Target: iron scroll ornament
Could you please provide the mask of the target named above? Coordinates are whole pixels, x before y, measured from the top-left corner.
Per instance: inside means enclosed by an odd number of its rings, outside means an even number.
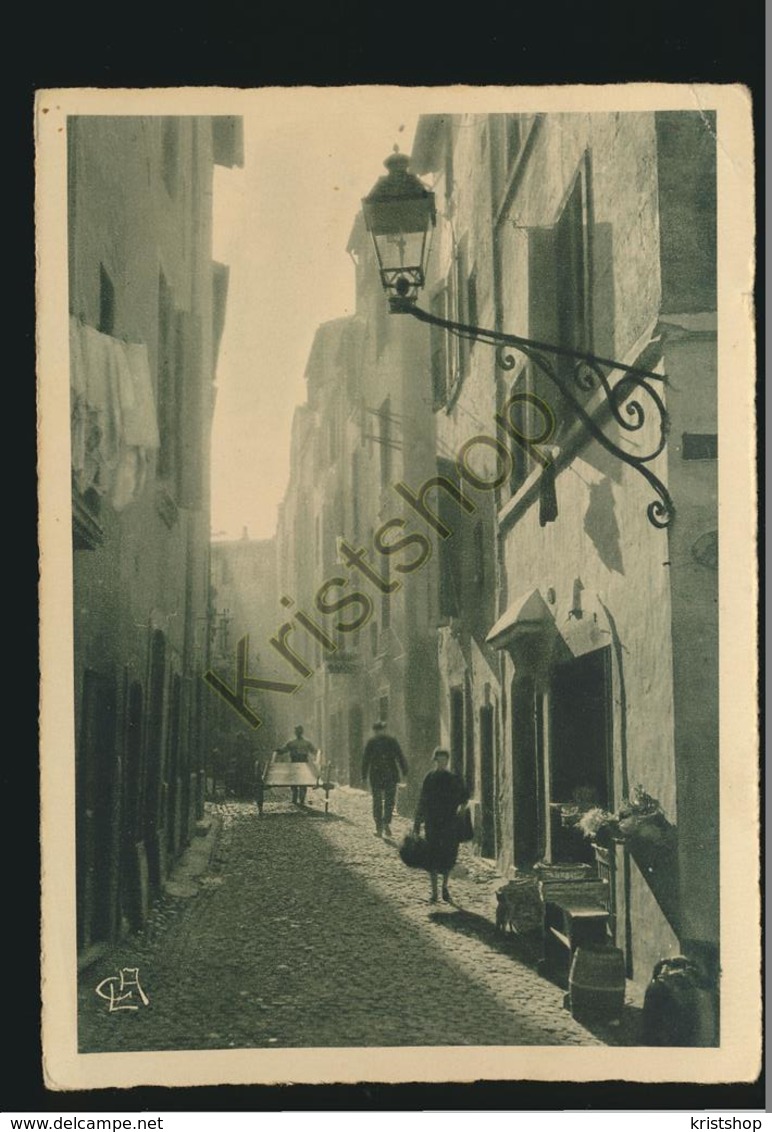
[[[447,320],[423,310],[408,299],[401,303],[392,299],[392,311],[408,313],[421,322],[444,329],[459,337],[482,342],[497,348],[497,362],[503,369],[510,370],[515,367],[515,360],[505,347],[514,349],[532,361],[559,391],[596,441],[609,452],[642,475],[658,496],[647,505],[647,516],[651,524],[658,529],[667,528],[675,515],[675,507],[667,488],[648,465],[664,451],[669,430],[669,418],[661,393],[651,382],[665,383],[667,376],[609,359],[501,332]],[[597,388],[603,389],[608,409],[615,422],[627,433],[639,432],[647,421],[644,405],[634,394],[642,394],[654,408],[658,423],[658,438],[651,450],[642,455],[635,455],[623,448],[608,436],[583,406],[565,380],[556,371],[548,356],[567,358],[574,362],[573,381],[579,390],[588,393]],[[609,382],[608,373],[621,370],[623,376],[613,385]]]

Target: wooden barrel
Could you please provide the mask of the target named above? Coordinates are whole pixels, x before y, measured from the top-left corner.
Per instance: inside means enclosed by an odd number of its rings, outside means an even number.
[[[613,1020],[621,1017],[625,996],[625,966],[623,953],[619,948],[603,944],[587,944],[577,948],[574,953],[569,976],[569,1001],[572,1015],[579,1020]]]
[[[643,1044],[655,1046],[714,1046],[718,1044],[718,996],[716,991],[699,986],[697,970],[679,955],[672,960],[660,962],[655,969],[658,973],[653,977],[646,991],[643,1010]]]

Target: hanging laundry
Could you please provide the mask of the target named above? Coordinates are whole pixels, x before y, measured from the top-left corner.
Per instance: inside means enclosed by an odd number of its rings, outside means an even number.
[[[117,467],[120,455],[121,437],[121,409],[120,378],[114,346],[115,340],[85,324],[82,329],[82,344],[86,375],[86,398],[90,409],[94,411],[100,432],[98,454],[105,474],[98,490],[107,491],[109,476]]]
[[[146,344],[114,340],[120,384],[122,429],[121,436],[121,454],[112,485],[110,501],[114,509],[120,511],[139,497],[145,485],[147,466],[146,450],[158,447],[160,443],[156,416],[155,403]]]
[[[107,398],[106,365],[106,344],[93,328],[88,328],[73,315],[70,320],[71,446],[72,471],[76,488],[82,494],[92,489],[102,494],[107,490],[108,477],[103,465],[102,445],[105,427]]]
[[[159,448],[159,435],[155,402],[146,343],[125,343],[71,317],[70,338],[72,467],[77,489],[82,493],[90,489],[106,496],[114,509],[119,512],[138,498],[145,485],[147,473],[147,450]]]
[[[135,499],[137,495],[138,459],[136,446],[127,442],[126,423],[136,416],[136,400],[134,380],[127,359],[125,345],[122,341],[108,337],[108,363],[111,369],[111,379],[116,390],[120,418],[118,431],[119,445],[118,459],[110,479],[109,500],[115,511],[120,511]]]
[[[144,454],[141,449],[134,447],[124,447],[121,454],[118,465],[112,478],[109,496],[110,503],[114,510],[120,511],[139,497],[144,480]]]
[[[84,472],[86,462],[88,411],[86,395],[86,374],[81,342],[81,326],[76,316],[71,316],[69,331],[70,363],[71,456],[73,472],[77,478]]]
[[[125,414],[123,421],[125,443],[144,449],[157,449],[160,444],[155,400],[149,364],[147,347],[145,343],[121,343],[132,376],[134,391],[134,408]]]

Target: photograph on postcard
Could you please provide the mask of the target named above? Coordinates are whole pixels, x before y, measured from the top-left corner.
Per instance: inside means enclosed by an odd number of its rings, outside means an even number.
[[[83,1081],[90,1055],[150,1054],[130,1082],[163,1082],[164,1055],[218,1051],[242,1058],[232,1080],[389,1080],[378,1050],[396,1057],[396,1079],[441,1080],[448,1069],[417,1053],[455,1049],[455,1077],[621,1077],[723,1080],[755,1074],[759,1027],[753,529],[752,323],[737,299],[752,288],[752,235],[721,226],[726,159],[742,202],[733,219],[752,219],[750,108],[740,89],[638,88],[397,89],[42,93],[38,109],[40,289],[43,594],[60,562],[57,693],[43,704],[44,992],[49,1042],[70,1044],[64,1084]],[[719,500],[732,494],[740,525],[719,527]],[[194,1058],[175,1083],[213,1081]],[[49,804],[66,777],[73,806]],[[323,1059],[303,1077],[303,1051]],[[751,1000],[738,1020],[738,983]],[[725,347],[742,368],[724,370]]]

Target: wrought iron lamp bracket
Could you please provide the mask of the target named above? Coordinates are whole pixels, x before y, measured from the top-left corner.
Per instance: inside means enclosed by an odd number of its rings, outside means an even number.
[[[420,309],[412,299],[401,300],[392,298],[390,304],[393,312],[410,314],[419,321],[445,330],[459,337],[483,342],[496,348],[497,363],[505,370],[512,370],[517,362],[508,350],[516,350],[534,364],[557,389],[590,434],[604,449],[637,471],[649,484],[657,496],[647,505],[647,517],[653,526],[660,529],[668,527],[675,514],[675,507],[667,488],[648,465],[662,453],[667,442],[670,420],[658,386],[667,383],[665,375],[605,358],[501,332],[447,320]],[[602,390],[607,408],[616,424],[627,433],[640,433],[648,421],[645,405],[653,408],[656,425],[656,440],[640,455],[624,448],[604,431],[595,415],[589,413],[564,377],[559,374],[552,360],[564,357],[573,363],[573,384],[578,392],[588,394],[597,389]],[[612,385],[609,376],[617,372],[622,374]]]

